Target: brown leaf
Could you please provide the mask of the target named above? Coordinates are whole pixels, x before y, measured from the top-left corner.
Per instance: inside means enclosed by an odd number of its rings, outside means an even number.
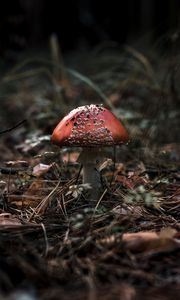
[[[138,232],[136,233],[127,233],[123,235],[122,239],[125,244],[125,247],[129,250],[133,252],[143,252],[148,250],[154,242],[158,240],[158,237],[157,233],[153,232]]]
[[[49,192],[48,188],[47,190],[47,185],[45,181],[37,179],[30,185],[30,186],[23,196],[24,197],[23,201],[23,205],[26,206],[36,207],[39,203]]]
[[[117,175],[115,179],[125,187],[129,189],[133,189],[134,188],[134,184],[133,184],[132,180],[129,179],[122,175]]]
[[[162,233],[159,234],[155,232],[151,232],[147,231],[148,232],[128,233],[123,235],[122,239],[125,244],[125,247],[129,250],[133,252],[142,252],[150,254],[152,254],[160,252],[171,251],[177,248],[180,248],[180,241],[172,237],[177,233],[173,229],[169,230],[168,228],[167,232],[162,234]]]
[[[118,205],[112,209],[112,211],[115,215],[120,216],[118,215],[129,216],[133,216],[134,218],[138,218],[142,216],[143,212],[142,208],[141,206],[137,206],[125,205],[125,203],[122,207],[122,205]]]
[[[48,195],[50,191],[49,190],[46,181],[38,179],[35,179],[31,184],[27,190],[25,191],[23,195],[18,195],[12,194],[8,196],[9,201],[13,204],[14,204],[19,208],[21,209],[27,207],[36,207],[43,198]]]
[[[34,167],[33,170],[32,175],[37,176],[35,177],[39,177],[45,174],[51,169],[52,165],[53,164],[48,165],[40,163]]]
[[[159,237],[162,239],[163,237],[164,239],[173,238],[176,234],[177,232],[174,228],[168,227],[164,228],[163,227],[159,233]]]

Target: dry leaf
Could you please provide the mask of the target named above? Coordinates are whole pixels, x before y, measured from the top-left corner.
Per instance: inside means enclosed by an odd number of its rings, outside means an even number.
[[[117,175],[115,179],[117,181],[123,185],[125,187],[129,189],[133,189],[134,188],[134,184],[133,184],[132,180],[129,179],[122,175]]]
[[[23,195],[15,195],[13,194],[8,196],[8,200],[13,204],[14,204],[19,208],[21,209],[27,207],[36,207],[43,198],[49,194],[50,190],[48,189],[47,182],[39,179],[35,179],[37,180],[34,180],[27,190],[25,191]]]
[[[24,197],[23,202],[23,206],[27,206],[36,207],[43,198],[49,194],[49,190],[47,189],[47,185],[45,181],[37,179],[33,182],[23,196]]]
[[[129,216],[133,216],[134,218],[138,218],[142,216],[143,212],[142,207],[140,206],[132,206],[123,204],[125,205],[121,206],[123,205],[118,205],[112,209],[112,211],[115,215],[120,216],[118,215]]]
[[[155,232],[148,232],[128,233],[123,235],[122,239],[125,244],[125,247],[129,250],[133,252],[144,252],[150,254],[152,254],[160,252],[171,251],[175,249],[180,248],[180,241],[172,237],[175,235],[175,231],[173,229],[171,230],[168,229],[165,235],[163,232],[163,237],[161,236],[162,234],[159,234]]]
[[[107,159],[99,166],[98,170],[99,168],[99,171],[103,171],[102,170],[109,167],[113,164],[112,159]]]
[[[51,169],[52,165],[53,164],[48,165],[40,163],[41,164],[36,165],[33,169],[32,175],[37,176],[35,177],[39,177],[45,174]]]
[[[153,232],[138,232],[136,233],[128,233],[124,234],[122,238],[123,242],[125,242],[125,247],[129,250],[133,252],[142,252],[147,251],[150,246],[151,249],[151,245],[157,240],[158,240],[158,236],[157,233]]]
[[[177,232],[174,228],[168,227],[164,228],[162,228],[159,234],[159,237],[162,238],[168,239],[169,238],[173,238]]]

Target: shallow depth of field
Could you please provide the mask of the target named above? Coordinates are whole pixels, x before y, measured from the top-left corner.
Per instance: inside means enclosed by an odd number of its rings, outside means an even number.
[[[0,79],[0,96],[1,100],[0,119],[1,128],[0,133],[0,264],[0,298],[5,299],[52,299],[101,299],[105,300],[128,299],[136,300],[145,299],[175,299],[180,291],[180,137],[180,73],[178,48],[167,47],[158,44],[145,53],[126,45],[121,47],[111,42],[98,45],[90,51],[74,52],[67,56],[62,54],[56,35],[52,35],[46,51],[26,54],[6,72],[2,73]],[[113,112],[123,123],[130,135],[130,142],[126,145],[107,148],[107,156],[97,171],[101,174],[102,190],[97,201],[90,199],[88,185],[82,185],[82,173],[78,158],[81,148],[77,147],[58,147],[52,144],[50,139],[53,130],[57,124],[68,112],[77,107],[85,104],[101,104]]]

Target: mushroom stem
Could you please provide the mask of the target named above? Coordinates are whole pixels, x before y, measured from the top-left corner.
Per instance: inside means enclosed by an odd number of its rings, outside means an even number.
[[[92,200],[96,200],[98,199],[100,195],[101,185],[101,181],[100,174],[98,170],[99,166],[103,159],[102,154],[101,154],[99,149],[95,148],[84,148],[82,151],[78,160],[80,161],[83,166],[83,170],[82,168],[83,174],[83,183],[86,184],[86,183],[90,184],[91,188],[90,193],[90,197]]]

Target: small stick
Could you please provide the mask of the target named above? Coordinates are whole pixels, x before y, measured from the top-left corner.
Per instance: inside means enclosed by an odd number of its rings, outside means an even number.
[[[15,129],[20,126],[26,122],[27,122],[26,118],[25,120],[21,121],[14,126],[8,129],[1,131],[0,134],[3,134],[11,131]]]
[[[0,173],[2,174],[9,175],[7,174],[11,175],[15,175],[19,173],[20,172],[22,172],[26,170],[26,168],[19,168],[5,167],[0,167]]]

